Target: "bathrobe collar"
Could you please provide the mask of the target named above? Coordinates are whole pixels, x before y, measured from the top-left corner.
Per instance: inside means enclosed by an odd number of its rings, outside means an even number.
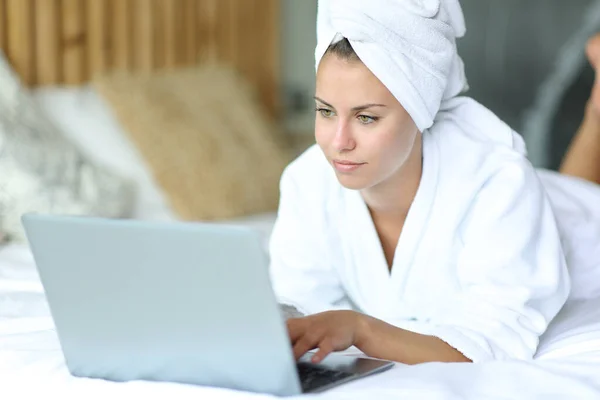
[[[414,200],[410,208],[396,248],[391,273],[389,270],[382,246],[368,208],[359,191],[344,189],[344,202],[347,210],[345,228],[350,240],[345,241],[346,251],[351,254],[350,260],[344,267],[355,277],[354,282],[361,283],[360,287],[348,288],[353,297],[353,301],[364,312],[383,319],[393,319],[402,318],[403,307],[398,307],[398,302],[402,300],[402,294],[423,234],[426,229],[435,198],[439,168],[439,151],[433,137],[426,131],[423,135],[423,165],[421,181]],[[407,313],[404,317],[410,317]]]

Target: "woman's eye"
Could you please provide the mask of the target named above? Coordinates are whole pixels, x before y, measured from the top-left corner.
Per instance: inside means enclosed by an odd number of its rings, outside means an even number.
[[[369,124],[375,122],[377,119],[374,117],[369,116],[365,115],[359,115],[358,118],[361,123],[365,124]]]
[[[330,109],[321,108],[317,108],[316,111],[320,113],[323,117],[328,118],[333,116],[334,115],[333,111],[329,110]]]

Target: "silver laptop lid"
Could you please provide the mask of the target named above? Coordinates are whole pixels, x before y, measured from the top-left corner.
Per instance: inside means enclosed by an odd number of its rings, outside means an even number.
[[[22,219],[46,294],[67,364],[73,375],[121,381],[142,379],[188,383],[283,395],[301,394],[287,332],[269,281],[268,264],[258,234],[247,228],[215,224],[175,223],[27,214]]]

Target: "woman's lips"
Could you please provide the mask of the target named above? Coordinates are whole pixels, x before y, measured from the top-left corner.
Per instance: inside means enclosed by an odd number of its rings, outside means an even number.
[[[366,164],[367,163],[358,163],[345,160],[333,160],[333,165],[336,170],[343,173],[347,173],[356,171],[358,169],[362,166]]]

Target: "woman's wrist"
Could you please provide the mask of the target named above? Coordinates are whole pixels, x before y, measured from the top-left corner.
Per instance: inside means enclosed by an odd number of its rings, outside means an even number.
[[[437,337],[420,334],[394,326],[372,317],[361,315],[359,319],[355,346],[368,356],[376,358],[385,359],[408,364],[415,364],[432,361],[451,362],[472,362],[467,357]]]
[[[369,342],[373,339],[372,324],[372,320],[373,318],[365,314],[359,313],[357,311],[357,325],[355,345],[358,348],[364,351],[363,348],[369,345]]]
[[[390,325],[383,321],[367,315],[360,314],[358,325],[356,342],[355,346],[368,356],[371,357],[400,361],[404,359],[405,346],[410,346],[410,338],[407,331],[397,327]]]

